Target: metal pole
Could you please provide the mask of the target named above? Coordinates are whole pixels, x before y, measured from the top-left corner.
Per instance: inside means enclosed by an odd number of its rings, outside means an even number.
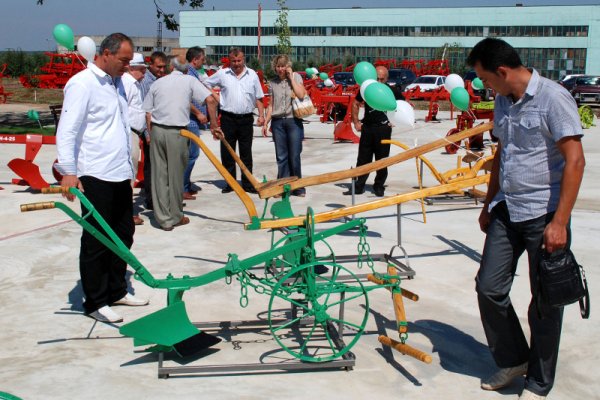
[[[398,203],[397,206],[397,245],[401,247],[402,238],[401,233],[401,203]]]

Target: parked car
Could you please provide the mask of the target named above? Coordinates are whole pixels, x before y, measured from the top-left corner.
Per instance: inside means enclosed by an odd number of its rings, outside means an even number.
[[[574,86],[571,93],[579,106],[582,103],[593,103],[600,104],[600,76],[583,76],[577,78]]]
[[[407,91],[412,89],[417,86],[419,86],[421,91],[428,91],[432,90],[437,89],[443,85],[445,81],[445,76],[437,75],[424,75],[419,77],[412,83],[408,85],[404,90]]]
[[[577,78],[585,76],[584,74],[573,74],[571,75],[566,75],[557,81],[560,85],[564,87],[569,91],[570,91],[574,88]]]
[[[355,85],[356,83],[352,72],[337,72],[333,74],[333,79],[334,83],[339,84],[341,84],[344,88],[348,86]]]
[[[412,83],[416,80],[416,76],[413,71],[402,68],[397,69],[390,69],[389,72],[388,84],[391,86],[395,86],[399,87],[403,92],[407,86]]]

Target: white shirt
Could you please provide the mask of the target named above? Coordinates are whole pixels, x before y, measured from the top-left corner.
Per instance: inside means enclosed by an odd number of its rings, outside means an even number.
[[[256,106],[256,101],[263,98],[264,94],[258,76],[254,70],[246,68],[239,77],[229,68],[225,68],[218,71],[206,80],[204,83],[211,87],[220,86],[220,109],[235,114],[245,114],[252,113]]]
[[[141,84],[129,73],[127,72],[123,75],[122,80],[127,98],[128,108],[128,118],[130,127],[142,133],[146,128],[145,112],[142,108],[142,104],[143,102],[141,92]]]
[[[212,93],[195,78],[189,75],[185,75],[178,71],[173,71],[168,75],[157,80],[153,83],[143,102],[143,108],[146,112],[150,112],[152,122],[163,125],[184,127],[189,124],[190,104],[192,99],[200,103],[204,103],[205,99]]]
[[[64,98],[60,122],[57,129],[57,143],[58,159],[57,168],[62,175],[92,176],[105,181],[118,182],[133,178],[133,167],[131,161],[130,129],[127,116],[128,107],[121,78],[113,79],[94,64],[90,63],[87,68],[70,79],[64,89]]]

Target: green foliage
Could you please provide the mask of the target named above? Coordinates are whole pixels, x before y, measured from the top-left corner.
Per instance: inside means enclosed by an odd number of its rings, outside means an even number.
[[[7,68],[4,74],[9,76],[18,77],[22,75],[27,75],[40,74],[41,72],[40,67],[49,62],[49,58],[42,52],[25,52],[21,50],[8,50],[10,51],[0,52],[0,66],[6,63],[7,64]]]
[[[162,19],[165,24],[166,28],[171,31],[178,31],[179,27],[179,23],[175,20],[174,13],[168,13],[165,11],[158,5],[157,0],[153,0],[155,7],[157,15],[157,19]],[[178,0],[179,4],[182,6],[188,5],[194,9],[203,7],[204,0]],[[43,5],[45,0],[37,0],[37,5]]]
[[[434,55],[435,59],[447,59],[451,72],[458,74],[462,76],[469,70],[465,63],[466,56],[465,53],[465,48],[458,42],[451,43],[453,44],[446,43],[440,48],[436,49]]]
[[[277,19],[274,25],[278,40],[277,43],[277,50],[279,54],[285,54],[289,55],[291,52],[291,42],[290,38],[291,34],[291,31],[289,27],[287,18],[289,9],[286,5],[286,0],[278,0],[277,2],[280,8]]]

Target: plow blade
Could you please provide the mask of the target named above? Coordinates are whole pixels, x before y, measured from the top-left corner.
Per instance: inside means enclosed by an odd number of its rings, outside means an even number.
[[[42,189],[50,186],[50,184],[44,180],[40,173],[39,167],[31,161],[19,158],[15,158],[8,163],[9,168],[14,172],[33,189],[38,191]],[[21,184],[21,181],[15,179],[12,183]]]
[[[221,341],[220,338],[207,334],[198,330],[190,321],[187,314],[184,301],[178,301],[162,309],[123,326],[119,330],[121,334],[134,338],[134,345],[142,345],[155,344],[166,347],[171,347],[182,357],[190,356]]]

